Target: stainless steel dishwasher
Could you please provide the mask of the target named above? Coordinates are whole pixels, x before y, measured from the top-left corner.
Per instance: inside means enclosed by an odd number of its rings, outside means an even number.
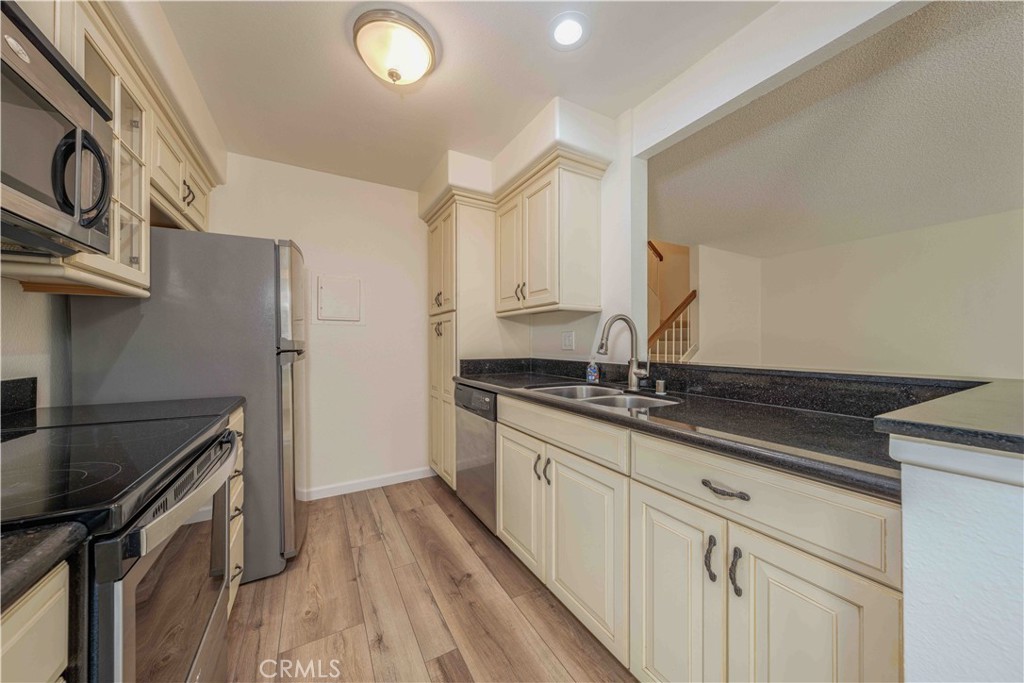
[[[457,385],[455,391],[456,421],[456,493],[465,504],[493,533],[496,529],[496,394],[463,385]]]

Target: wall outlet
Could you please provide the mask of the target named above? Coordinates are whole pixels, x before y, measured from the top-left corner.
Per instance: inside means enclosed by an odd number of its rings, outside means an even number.
[[[575,350],[575,331],[563,331],[561,334],[561,350]]]

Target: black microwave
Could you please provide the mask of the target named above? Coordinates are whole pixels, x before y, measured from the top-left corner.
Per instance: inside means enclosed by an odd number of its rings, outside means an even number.
[[[4,253],[65,256],[80,252],[110,253],[110,202],[113,185],[111,112],[16,4],[4,0],[0,22],[0,50],[2,54],[2,75],[0,125],[0,174],[3,188],[0,194],[2,249]]]

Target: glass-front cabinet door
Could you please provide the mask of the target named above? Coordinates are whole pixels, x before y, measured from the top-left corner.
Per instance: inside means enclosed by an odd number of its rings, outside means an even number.
[[[109,255],[79,254],[67,259],[76,266],[101,273],[145,288],[149,287],[148,254],[149,207],[147,165],[147,131],[150,121],[150,112],[128,69],[124,67],[105,32],[98,26],[84,7],[76,7],[75,66],[92,88],[115,114],[111,124],[114,141],[114,185],[110,210],[111,242]]]

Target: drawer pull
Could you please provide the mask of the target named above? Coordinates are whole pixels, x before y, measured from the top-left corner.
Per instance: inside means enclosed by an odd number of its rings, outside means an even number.
[[[533,465],[533,470],[536,477],[539,482],[541,479],[541,474],[538,472],[537,467],[541,459],[541,455],[538,453],[535,461]]]
[[[239,506],[235,506],[233,511],[230,516],[230,521],[235,519],[243,514],[243,509]]]
[[[234,581],[236,579],[242,574],[243,570],[243,566],[236,564],[233,572],[230,578],[230,581]]]
[[[702,479],[701,484],[716,494],[723,497],[736,498],[743,501],[750,501],[751,499],[750,495],[742,491],[736,492],[731,491],[717,487],[711,483],[709,479]]]
[[[738,547],[734,547],[733,556],[729,571],[729,578],[734,590],[736,597],[742,597],[742,590],[738,585],[736,578],[736,572],[738,561],[742,556],[742,552]]]
[[[711,563],[711,555],[714,548],[717,544],[716,536],[710,534],[704,557],[704,564],[710,581],[716,582],[717,578],[716,573],[712,570]]]

